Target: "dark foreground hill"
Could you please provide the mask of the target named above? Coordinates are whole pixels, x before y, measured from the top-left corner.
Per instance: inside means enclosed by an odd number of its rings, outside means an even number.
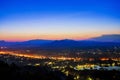
[[[37,66],[39,67],[35,66],[21,66],[21,67],[14,64],[14,63],[10,65],[7,65],[9,64],[2,62],[4,61],[0,61],[0,80],[73,80],[73,78],[68,76],[67,76],[61,72],[56,70],[55,72],[55,70],[53,71],[50,67],[46,66]]]
[[[58,70],[53,70],[49,67],[45,66],[37,66],[39,67],[31,66],[21,66],[21,67],[14,64],[14,63],[10,65],[7,65],[9,64],[2,62],[4,61],[0,61],[0,80],[74,80],[75,77],[76,79],[77,80],[77,78],[79,78],[79,80],[120,80],[120,75],[119,77],[120,71],[112,70],[111,71],[105,70],[83,70],[77,71],[69,67],[66,68],[69,72],[68,76],[67,76],[60,71]],[[81,77],[77,77],[78,75]],[[76,75],[77,73],[77,76]]]

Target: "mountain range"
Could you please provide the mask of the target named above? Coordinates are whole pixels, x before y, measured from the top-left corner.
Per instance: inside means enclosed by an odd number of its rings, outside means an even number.
[[[78,41],[69,39],[57,40],[47,40],[39,39],[31,40],[20,42],[7,42],[3,40],[0,41],[0,47],[3,46],[10,48],[21,48],[32,47],[30,48],[34,47],[47,48],[68,48],[83,47],[89,47],[104,46],[109,46],[107,47],[112,46],[120,46],[120,35],[116,34],[118,35],[102,35],[102,36],[89,39],[85,40],[76,40]]]
[[[103,35],[99,37],[91,38],[90,40],[96,41],[107,42],[120,42],[120,34],[114,34],[112,35]]]

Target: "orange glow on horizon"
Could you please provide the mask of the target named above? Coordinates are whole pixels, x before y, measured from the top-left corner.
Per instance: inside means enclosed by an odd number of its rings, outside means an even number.
[[[30,35],[26,34],[22,34],[18,35],[18,34],[11,35],[7,35],[7,36],[3,34],[3,36],[1,33],[0,38],[0,40],[10,41],[14,42],[15,41],[25,41],[35,39],[40,39],[53,40],[57,40],[68,39],[79,40],[83,40],[88,39],[94,37],[100,36],[100,35],[96,33],[97,34],[81,34],[83,35],[77,34],[53,34],[43,35],[39,35],[31,34],[33,35],[28,34]]]
[[[104,34],[108,34],[110,34],[106,32],[106,33],[103,32],[101,35],[101,32],[88,32],[82,33],[83,32],[76,33],[78,32],[74,33],[59,33],[49,34],[51,33],[47,34],[48,33],[44,34],[38,34],[34,33],[28,34],[23,33],[21,34],[22,33],[12,34],[8,33],[4,34],[0,34],[0,40],[10,41],[14,42],[15,41],[24,41],[36,39],[40,39],[53,40],[57,40],[68,39],[79,40],[83,40],[91,38],[100,36]],[[111,32],[114,34],[120,34],[120,33],[116,32]],[[5,35],[8,34],[10,35]]]

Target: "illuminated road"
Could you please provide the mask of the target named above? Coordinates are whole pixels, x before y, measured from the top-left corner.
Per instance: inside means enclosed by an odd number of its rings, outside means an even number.
[[[60,56],[58,57],[49,57],[41,55],[33,54],[27,54],[17,53],[10,51],[0,51],[0,54],[7,54],[15,56],[24,57],[31,58],[44,59],[48,59],[61,60],[70,60],[79,61],[87,59],[85,58],[81,58],[67,57]],[[109,58],[103,58],[105,57],[99,59],[102,61],[109,60]],[[112,60],[116,61],[120,61],[120,58],[112,58]],[[94,61],[94,58],[88,58],[89,61]]]

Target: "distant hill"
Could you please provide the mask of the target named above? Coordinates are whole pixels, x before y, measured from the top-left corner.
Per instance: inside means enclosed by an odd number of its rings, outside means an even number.
[[[68,40],[57,40],[59,41],[54,41],[50,43],[43,46],[45,48],[51,48],[49,49],[54,48],[55,50],[55,48],[59,49],[57,48],[63,48],[61,49],[68,48],[86,48],[90,47],[88,48],[93,47],[107,47],[116,46],[120,46],[120,43],[118,42],[104,42],[94,41],[84,40],[80,41]]]
[[[31,40],[20,42],[7,42],[2,40],[1,42],[0,40],[0,46],[13,47],[17,47],[15,48],[20,47],[36,47],[40,46],[44,44],[47,44],[53,41],[54,40],[46,40],[38,39],[34,39],[36,40]]]
[[[39,39],[36,39],[32,40],[24,41],[24,43],[28,43],[39,44],[48,43],[54,41],[52,40],[47,40]]]
[[[63,48],[61,49],[68,48],[74,48],[89,47],[99,47],[103,46],[107,47],[114,46],[120,46],[120,35],[103,35],[103,36],[92,38],[88,40],[81,40],[79,41],[67,39],[59,40],[45,40],[39,39],[31,40],[20,42],[8,42],[1,40],[0,42],[0,46],[4,46],[10,48],[19,48],[17,49],[22,48],[34,48],[38,47],[44,49],[48,48],[50,49],[55,48],[53,49],[58,48]]]
[[[107,42],[120,42],[120,34],[115,34],[113,35],[103,35],[99,37],[91,38],[90,40],[96,41]]]

